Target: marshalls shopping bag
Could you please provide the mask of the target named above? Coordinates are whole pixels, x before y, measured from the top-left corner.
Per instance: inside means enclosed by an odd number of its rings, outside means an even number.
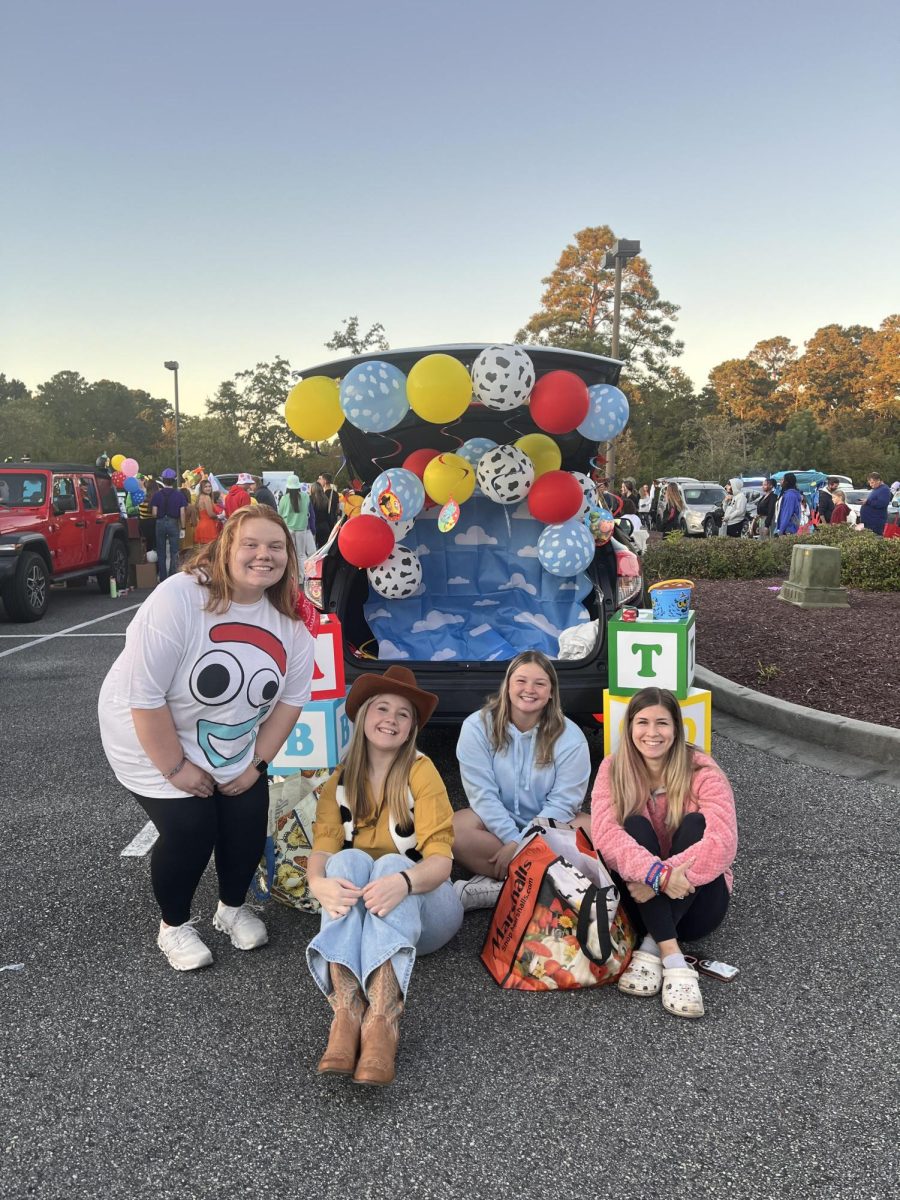
[[[480,957],[500,987],[539,991],[600,986],[615,981],[628,964],[635,941],[630,919],[619,901],[619,892],[584,832],[548,822],[535,822],[525,833],[497,902]]]
[[[260,900],[274,899],[282,904],[313,913],[319,912],[320,906],[308,890],[307,865],[312,846],[312,835],[319,791],[332,772],[328,769],[300,772],[270,783],[268,835],[263,856],[251,884],[252,893]]]

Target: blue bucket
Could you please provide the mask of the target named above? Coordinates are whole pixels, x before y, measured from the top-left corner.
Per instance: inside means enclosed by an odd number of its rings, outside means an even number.
[[[689,617],[691,606],[691,597],[694,584],[688,580],[668,580],[654,584],[648,589],[651,601],[654,620],[677,621],[686,621]]]

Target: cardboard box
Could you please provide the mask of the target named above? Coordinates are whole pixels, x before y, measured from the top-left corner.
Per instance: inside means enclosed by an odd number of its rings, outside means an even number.
[[[630,696],[650,685],[671,690],[681,700],[691,694],[696,663],[695,614],[692,610],[684,621],[661,621],[653,619],[652,610],[641,610],[637,622],[624,622],[618,614],[608,625],[609,649],[609,690],[613,695]]]
[[[345,712],[346,697],[336,699],[311,701],[306,704],[296,725],[289,735],[285,744],[269,765],[269,773],[275,775],[286,775],[309,769],[334,768],[339,764],[349,742],[352,726]]]
[[[314,669],[311,688],[311,698],[315,700],[336,699],[344,696],[346,691],[343,655],[342,633],[340,623],[333,614],[323,614],[320,619],[319,633],[316,639]]]
[[[136,581],[136,585],[138,589],[151,589],[155,587],[158,581],[157,563],[141,563],[134,566]]]

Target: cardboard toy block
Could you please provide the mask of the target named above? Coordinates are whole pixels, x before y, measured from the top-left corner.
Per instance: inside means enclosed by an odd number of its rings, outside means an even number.
[[[349,742],[352,726],[345,713],[346,696],[332,699],[311,701],[304,706],[299,719],[281,750],[269,764],[269,773],[273,775],[288,775],[303,770],[337,767]]]
[[[691,611],[686,621],[662,621],[653,619],[652,610],[640,610],[638,621],[624,622],[617,615],[608,625],[609,649],[609,690],[615,695],[630,696],[648,686],[664,688],[672,692],[680,699],[687,697],[693,683],[696,661],[695,613]]]
[[[315,644],[315,658],[312,682],[311,698],[316,701],[343,697],[346,689],[345,684],[342,631],[339,620],[333,614],[323,614],[320,619],[320,628]]]
[[[691,687],[687,697],[678,699],[684,724],[686,741],[706,753],[711,753],[711,732],[712,696],[710,691]],[[626,712],[631,697],[627,695],[616,695],[606,688],[603,695],[604,735],[604,755],[616,753],[620,740]]]

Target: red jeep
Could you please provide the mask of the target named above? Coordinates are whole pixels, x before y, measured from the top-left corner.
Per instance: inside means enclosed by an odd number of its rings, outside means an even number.
[[[108,591],[111,577],[120,588],[127,585],[129,560],[127,530],[111,478],[95,467],[72,464],[7,463],[0,466],[0,597],[9,617],[16,621],[34,622],[43,616],[49,602],[50,583],[83,581],[94,575],[101,591]]]

